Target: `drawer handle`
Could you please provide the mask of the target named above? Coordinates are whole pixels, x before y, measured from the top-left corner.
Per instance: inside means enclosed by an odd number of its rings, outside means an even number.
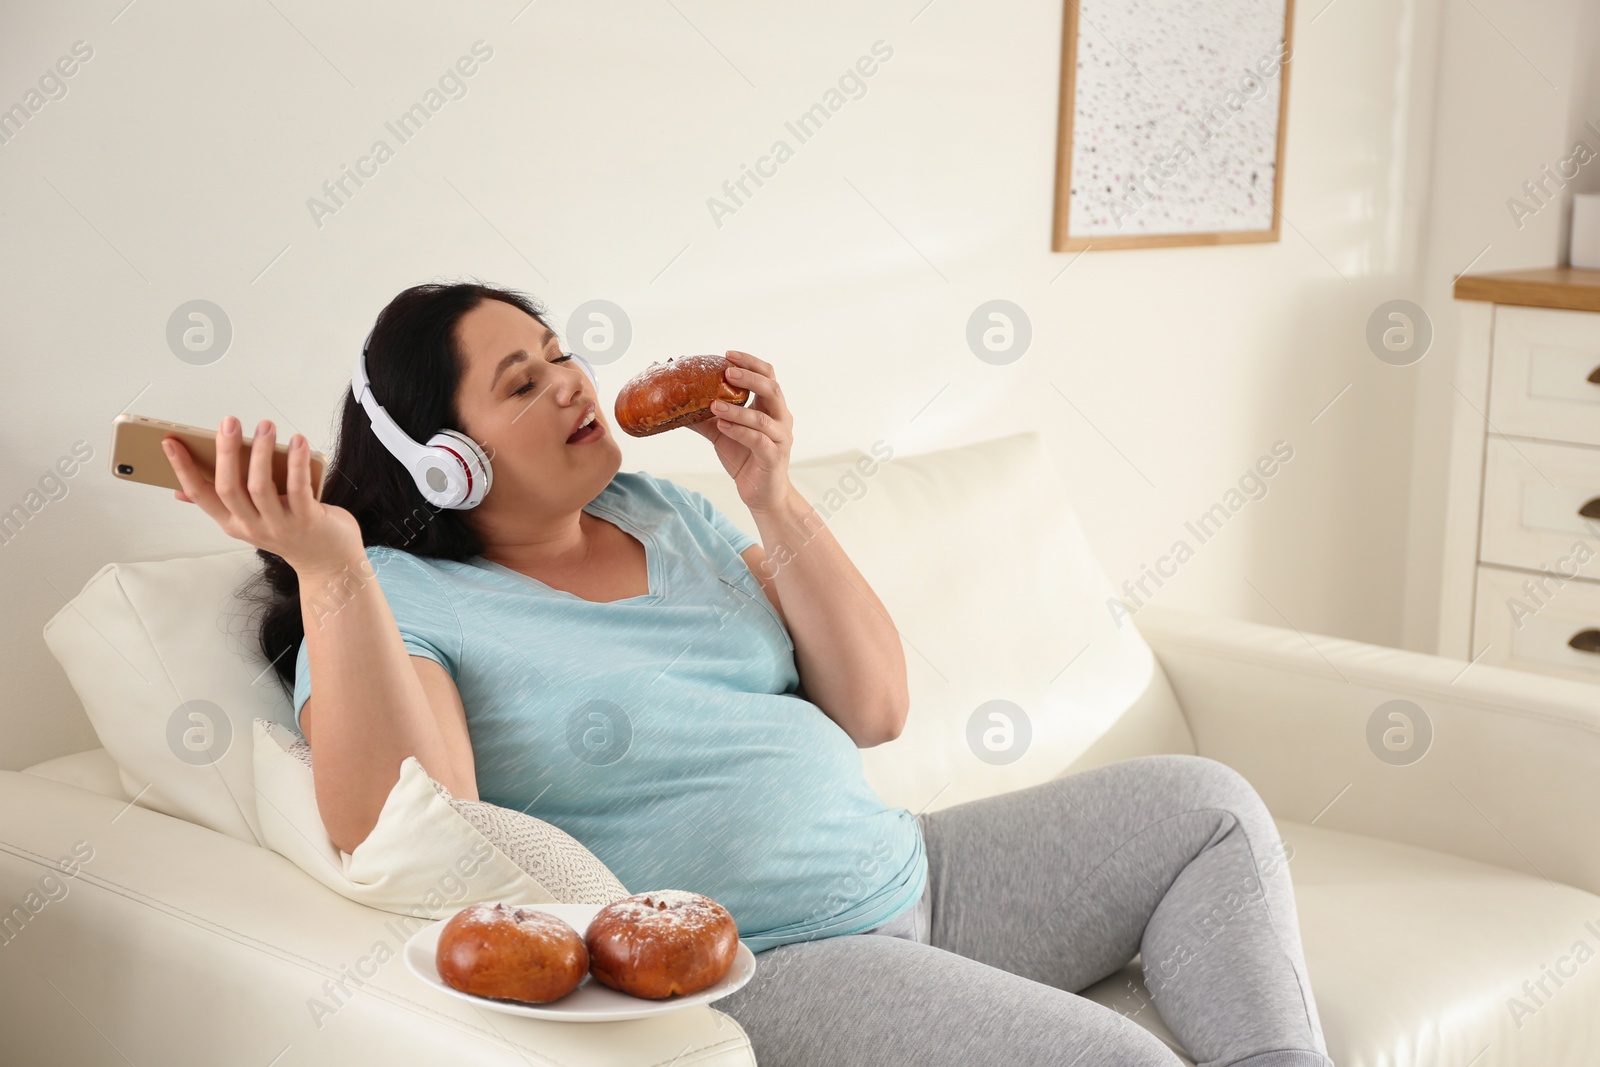
[[[1587,379],[1588,382],[1596,384],[1600,384],[1600,366],[1597,366],[1589,375]]]
[[[1569,646],[1580,651],[1585,652],[1600,654],[1600,630],[1594,629],[1586,629],[1573,636],[1568,642]]]
[[[1600,519],[1600,497],[1596,497],[1584,504],[1579,510],[1578,514],[1583,517],[1587,518]]]

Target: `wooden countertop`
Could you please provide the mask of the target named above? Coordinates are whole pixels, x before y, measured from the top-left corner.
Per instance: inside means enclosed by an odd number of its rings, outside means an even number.
[[[1455,298],[1514,305],[1585,311],[1600,311],[1600,270],[1559,267],[1481,274],[1464,274],[1457,277],[1453,292]]]

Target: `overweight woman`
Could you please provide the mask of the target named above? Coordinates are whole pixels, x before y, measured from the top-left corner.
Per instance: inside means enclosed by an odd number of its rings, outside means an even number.
[[[761,534],[753,540],[699,494],[644,472],[624,472],[608,406],[578,361],[565,352],[542,307],[519,293],[477,284],[435,284],[404,290],[379,313],[366,358],[373,396],[415,441],[449,428],[475,440],[492,460],[492,487],[475,508],[437,509],[375,436],[367,413],[348,392],[322,501],[312,498],[304,437],[290,438],[288,493],[279,495],[269,474],[275,427],[262,422],[240,484],[241,427],[230,416],[218,430],[216,471],[204,472],[173,442],[182,499],[260,551],[270,600],[260,647],[293,697],[299,728],[313,749],[317,803],[332,842],[348,853],[368,835],[407,755],[456,795],[526,811],[573,834],[635,891],[680,887],[726,905],[759,962],[752,982],[715,1005],[743,1026],[763,1067],[1174,1066],[1175,1053],[1128,1017],[1075,994],[1141,956],[1159,1015],[1200,1067],[1322,1067],[1329,1061],[1306,969],[1285,855],[1263,801],[1235,770],[1197,755],[1148,755],[918,816],[885,804],[866,783],[857,750],[896,739],[911,712],[901,642],[888,612],[788,476],[794,419],[770,362],[729,351],[728,381],[754,396],[691,428],[709,441]]]

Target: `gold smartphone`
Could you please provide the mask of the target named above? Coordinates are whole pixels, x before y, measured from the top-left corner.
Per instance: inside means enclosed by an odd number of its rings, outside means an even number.
[[[123,412],[114,419],[111,459],[112,472],[117,478],[178,490],[183,489],[176,472],[160,445],[165,437],[174,437],[181,441],[208,482],[213,482],[216,465],[216,431]],[[273,477],[280,495],[286,495],[288,482],[288,442],[277,443],[273,458]],[[320,450],[311,450],[309,471],[314,497],[320,501],[328,458]],[[242,435],[239,456],[240,486],[246,482],[253,437]]]

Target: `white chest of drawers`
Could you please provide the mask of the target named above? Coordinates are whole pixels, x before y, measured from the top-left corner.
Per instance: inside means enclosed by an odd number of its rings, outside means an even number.
[[[1438,651],[1452,657],[1600,683],[1600,271],[1557,269],[1459,277],[1454,290],[1462,309],[1463,333],[1453,380],[1454,401]]]

